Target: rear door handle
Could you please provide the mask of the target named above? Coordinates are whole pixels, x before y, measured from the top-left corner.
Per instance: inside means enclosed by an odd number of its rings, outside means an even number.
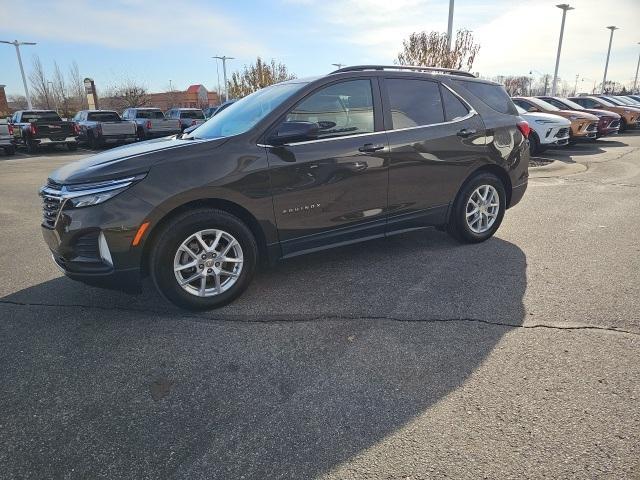
[[[361,152],[366,153],[372,153],[383,149],[386,147],[382,144],[374,144],[368,143],[357,149]]]
[[[457,132],[457,136],[463,137],[464,138],[468,137],[477,133],[478,132],[474,129],[468,129],[464,128]]]

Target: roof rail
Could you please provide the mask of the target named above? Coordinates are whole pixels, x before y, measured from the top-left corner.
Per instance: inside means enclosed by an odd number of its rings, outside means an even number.
[[[331,72],[331,74],[346,72],[370,70],[403,70],[433,73],[443,73],[468,77],[476,78],[476,76],[470,72],[454,69],[435,67],[414,66],[400,65],[358,65],[356,66],[344,67]]]

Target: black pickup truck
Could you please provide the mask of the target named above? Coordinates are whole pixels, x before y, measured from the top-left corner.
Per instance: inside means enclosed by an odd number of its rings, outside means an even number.
[[[78,128],[73,122],[67,121],[63,121],[55,111],[47,110],[26,110],[15,112],[12,117],[11,122],[14,126],[13,131],[17,146],[21,146],[26,147],[29,153],[35,153],[40,146],[45,146],[66,145],[69,150],[76,150],[78,143]]]

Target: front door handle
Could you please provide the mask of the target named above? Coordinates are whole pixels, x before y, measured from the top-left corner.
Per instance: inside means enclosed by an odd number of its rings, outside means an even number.
[[[372,153],[383,149],[386,147],[382,144],[374,144],[368,143],[357,149],[361,152],[366,153]]]
[[[464,128],[457,132],[457,136],[463,137],[464,138],[468,137],[477,133],[478,132],[474,129],[468,129]]]

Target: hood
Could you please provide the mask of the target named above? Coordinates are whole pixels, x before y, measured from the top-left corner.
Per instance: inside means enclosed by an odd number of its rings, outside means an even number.
[[[99,153],[61,167],[50,174],[49,180],[59,184],[74,184],[100,181],[129,176],[142,173],[147,173],[153,165],[161,162],[172,161],[205,151],[209,151],[225,142],[224,138],[216,139],[181,140],[171,136],[120,147]]]
[[[559,125],[568,126],[572,123],[570,121],[562,116],[549,113],[533,112],[528,112],[520,115],[526,120],[532,122],[536,120],[550,120]]]
[[[598,109],[585,109],[584,112],[592,114],[598,116],[598,117],[603,116],[607,116],[615,119],[619,119],[620,117],[621,116],[616,113],[611,111]]]
[[[581,120],[598,121],[598,117],[592,114],[582,111],[564,110],[560,110],[555,113],[571,120],[570,117],[578,117],[577,120]]]

